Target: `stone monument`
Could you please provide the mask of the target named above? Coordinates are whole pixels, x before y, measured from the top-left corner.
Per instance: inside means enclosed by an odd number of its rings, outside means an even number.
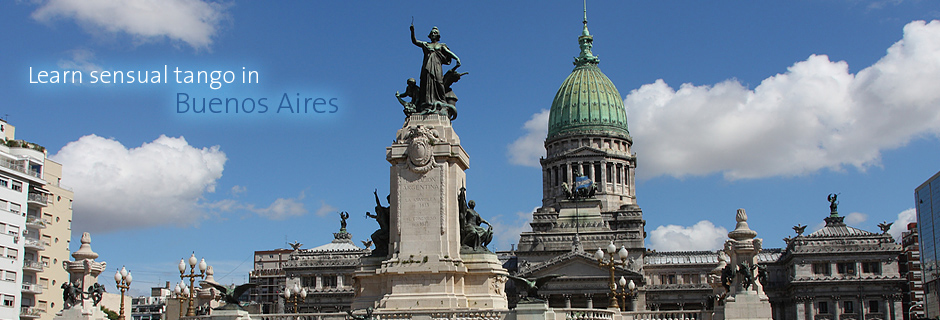
[[[761,251],[762,239],[756,238],[757,232],[749,229],[747,222],[747,216],[744,209],[738,209],[736,216],[736,228],[728,234],[730,239],[726,241],[720,260],[725,264],[721,274],[721,284],[726,290],[723,296],[723,304],[716,307],[715,319],[727,319],[772,320],[772,312],[769,300],[758,278],[760,270],[758,266],[757,255]]]
[[[376,193],[376,217],[381,229],[372,235],[376,248],[371,256],[362,258],[361,266],[354,274],[356,292],[352,310],[376,307],[376,314],[412,311],[479,310],[484,311],[509,310],[504,288],[508,273],[494,254],[484,248],[493,231],[480,225],[486,222],[477,213],[472,202],[466,202],[466,171],[469,166],[469,156],[463,148],[451,122],[456,118],[456,97],[450,87],[462,74],[455,72],[461,61],[440,41],[440,32],[435,26],[429,35],[430,42],[416,41],[412,25],[412,42],[423,50],[424,58],[419,83],[411,79],[405,95],[396,93],[406,115],[403,127],[398,131],[393,144],[386,149],[386,159],[391,165],[389,207],[383,207]],[[449,64],[452,59],[456,61],[455,67],[446,73],[442,73],[442,64]],[[412,102],[403,101],[402,96],[412,96]]]
[[[106,267],[106,262],[96,262],[98,254],[92,251],[90,246],[91,240],[89,232],[82,233],[80,248],[72,254],[74,261],[63,261],[63,266],[70,274],[69,283],[63,284],[64,294],[63,292],[64,309],[56,313],[55,320],[77,319],[90,320],[105,320],[108,316],[97,306],[101,299],[101,292],[96,288],[103,288],[97,281],[97,277]],[[82,288],[88,288],[87,293]]]

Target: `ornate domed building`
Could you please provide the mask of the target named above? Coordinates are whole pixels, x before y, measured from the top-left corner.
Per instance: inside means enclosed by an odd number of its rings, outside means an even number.
[[[516,257],[515,273],[524,277],[537,277],[552,274],[569,275],[555,280],[539,293],[546,295],[552,307],[602,307],[610,304],[608,284],[610,270],[600,267],[590,252],[600,248],[607,248],[611,243],[628,251],[627,265],[615,267],[617,276],[623,275],[642,287],[644,281],[642,271],[645,232],[642,211],[636,204],[634,188],[634,171],[637,160],[630,150],[632,143],[627,124],[627,118],[621,95],[609,78],[598,68],[599,58],[592,53],[593,38],[588,29],[585,11],[583,31],[578,38],[580,53],[574,60],[575,68],[562,84],[551,105],[548,133],[545,143],[546,157],[541,160],[543,176],[543,193],[542,206],[533,214],[532,231],[521,234]],[[645,299],[640,294],[639,301],[626,309],[643,308]]]

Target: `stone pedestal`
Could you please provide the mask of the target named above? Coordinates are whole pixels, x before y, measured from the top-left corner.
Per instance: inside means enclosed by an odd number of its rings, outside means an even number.
[[[468,273],[464,278],[464,283],[465,291],[468,301],[468,307],[472,309],[499,310],[504,310],[508,309],[508,302],[504,291],[505,285],[508,279],[508,272],[501,265],[496,255],[491,253],[476,253],[472,254],[463,254],[462,258],[467,268]]]
[[[248,312],[244,310],[223,309],[221,310],[212,310],[210,318],[212,320],[249,320],[251,319]]]
[[[108,320],[107,315],[97,307],[91,307],[89,303],[90,308],[84,308],[80,306],[76,306],[72,308],[62,310],[55,315],[54,320]]]
[[[547,302],[525,302],[523,303],[519,303],[515,309],[515,320],[555,320],[555,313],[548,307]]]
[[[398,130],[395,141],[387,150],[386,157],[390,164],[390,234],[388,256],[363,258],[361,267],[356,273],[356,296],[352,308],[376,307],[381,311],[415,310],[506,309],[508,305],[501,282],[505,282],[506,271],[499,264],[495,256],[478,255],[461,256],[458,193],[466,184],[465,170],[469,167],[469,156],[461,146],[448,118],[440,115],[412,115],[407,118],[402,129]]]

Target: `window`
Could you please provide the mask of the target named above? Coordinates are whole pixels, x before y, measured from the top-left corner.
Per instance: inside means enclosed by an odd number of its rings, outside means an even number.
[[[818,308],[817,313],[820,314],[828,314],[829,312],[828,307],[828,303],[824,301],[820,302],[818,302]]]
[[[879,262],[863,262],[862,265],[862,272],[865,273],[881,274],[881,263]]]
[[[662,284],[676,284],[676,275],[674,274],[669,274],[667,275],[660,275],[660,279]]]
[[[838,272],[839,274],[848,275],[852,275],[856,274],[856,270],[855,269],[856,267],[854,262],[849,262],[851,263],[838,263],[837,266]]]
[[[322,287],[327,288],[333,288],[337,286],[337,279],[335,275],[326,275],[322,276]]]
[[[854,313],[854,306],[853,301],[844,301],[843,304],[843,312],[846,313]]]
[[[613,181],[613,165],[612,163],[608,163],[607,166],[607,181],[608,183],[612,183]]]
[[[17,259],[18,255],[18,251],[16,249],[8,248],[7,247],[6,257],[12,259]]]
[[[15,297],[11,295],[3,295],[3,306],[8,307],[13,307],[14,305]]]
[[[15,213],[20,213],[21,211],[21,207],[19,204],[11,203],[10,206],[9,210]]]
[[[825,275],[829,275],[831,274],[830,265],[831,264],[825,263],[813,263],[812,265],[814,274]]]
[[[8,180],[4,179],[0,179],[0,186],[4,187],[8,187],[9,185],[9,184]]]
[[[13,181],[12,184],[11,189],[15,191],[22,191],[22,183],[18,181]]]
[[[10,271],[6,271],[4,280],[14,282],[16,281],[16,272]]]
[[[878,313],[880,312],[879,305],[879,301],[875,300],[869,300],[868,303],[868,309],[870,313]]]

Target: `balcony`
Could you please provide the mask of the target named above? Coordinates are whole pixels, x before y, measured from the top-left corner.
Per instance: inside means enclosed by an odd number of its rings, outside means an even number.
[[[26,223],[27,227],[30,227],[38,229],[42,229],[46,228],[46,221],[37,217],[35,217],[31,215],[27,215]]]
[[[42,288],[39,284],[31,283],[23,283],[22,286],[22,293],[41,294],[42,292]]]
[[[30,192],[32,193],[28,193],[27,203],[30,204],[35,204],[44,207],[48,206],[49,202],[49,196],[46,194],[38,193]]]
[[[45,250],[45,245],[40,241],[36,239],[26,239],[24,245],[25,249],[31,249],[40,251]]]
[[[43,264],[37,261],[24,261],[23,270],[26,271],[42,272],[44,268]]]
[[[42,313],[45,313],[45,310],[37,307],[32,307],[24,306],[22,307],[21,308],[20,317],[23,318],[28,318],[30,319],[37,318],[41,317]]]

